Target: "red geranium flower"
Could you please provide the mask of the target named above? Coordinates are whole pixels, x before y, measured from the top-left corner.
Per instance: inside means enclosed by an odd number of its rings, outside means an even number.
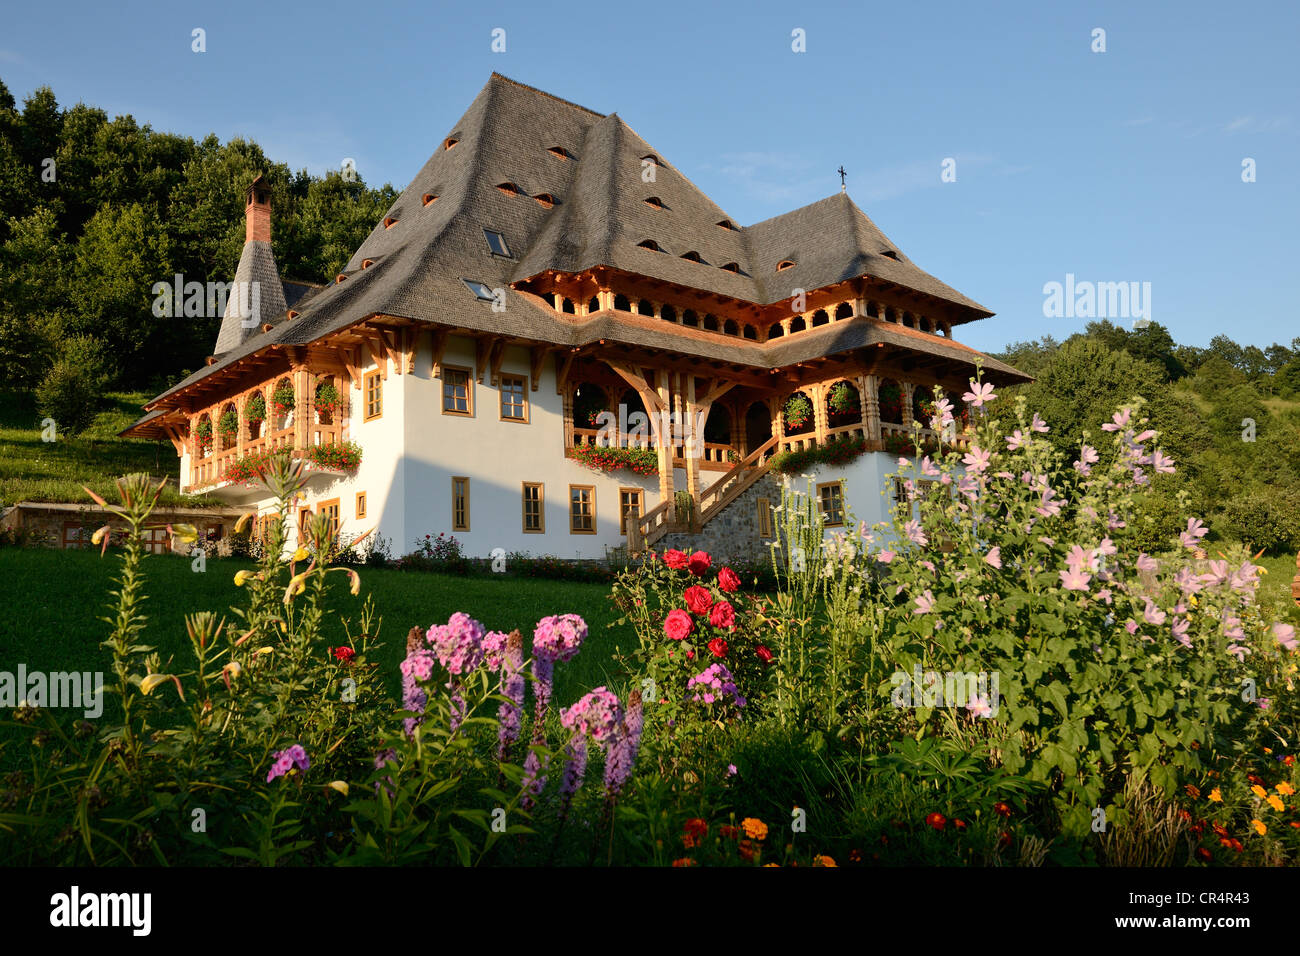
[[[773,658],[773,655],[769,648],[764,645],[759,645],[756,649],[756,654],[765,664],[770,662]]]
[[[700,818],[691,818],[686,821],[683,830],[683,843],[688,850],[698,844],[708,832],[708,825],[706,821]]]
[[[723,591],[729,593],[734,592],[740,588],[741,582],[738,576],[730,567],[724,567],[718,572],[717,583],[719,588]]]
[[[697,584],[686,589],[683,595],[687,607],[692,613],[702,615],[708,614],[713,605],[713,596],[707,589]]]
[[[1005,802],[1000,801],[993,803],[993,808],[998,815],[1005,817],[1009,817],[1011,814],[1011,809]]]
[[[720,658],[726,655],[728,648],[726,641],[721,638],[714,638],[708,642],[708,648],[713,655]]]
[[[692,575],[700,576],[711,567],[711,559],[708,554],[702,551],[697,551],[691,554],[687,562],[688,569]]]
[[[353,648],[346,646],[341,646],[333,649],[332,653],[335,658],[342,662],[350,664],[353,660],[355,656],[355,652]]]
[[[670,569],[679,570],[687,567],[688,559],[684,552],[676,549],[671,549],[663,553],[663,561]]]
[[[947,822],[946,818],[941,814],[937,812],[933,812],[925,817],[925,823],[938,831],[942,831],[945,827]]]
[[[674,609],[667,615],[664,627],[665,633],[670,639],[679,641],[684,639],[693,631],[693,620],[687,612],[681,609]]]
[[[727,630],[735,630],[735,617],[734,610],[728,601],[719,601],[712,609],[709,619],[712,626]]]

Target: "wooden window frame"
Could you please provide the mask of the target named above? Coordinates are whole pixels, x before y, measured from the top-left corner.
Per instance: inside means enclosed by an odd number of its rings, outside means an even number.
[[[367,517],[367,494],[364,490],[355,493],[355,499],[354,514],[357,519],[363,519]]]
[[[595,485],[570,484],[568,498],[569,526],[570,534],[597,535],[596,490]],[[574,490],[584,490],[589,492],[589,509],[591,525],[590,529],[580,529],[575,527],[574,500]]]
[[[758,515],[758,535],[761,540],[768,540],[774,538],[773,520],[771,500],[765,497],[760,497],[756,500]]]
[[[824,527],[844,527],[845,521],[845,508],[843,482],[838,480],[827,482],[820,482],[816,486],[818,505],[822,513]],[[828,514],[823,504],[824,500],[822,492],[823,488],[837,488],[839,497],[839,520],[835,521],[828,520]]]
[[[383,412],[383,384],[382,369],[364,373],[362,391],[363,421],[370,421],[382,418]],[[377,410],[372,415],[370,398],[372,381],[375,385],[374,392],[377,398]]]
[[[466,476],[452,476],[452,491],[451,495],[452,501],[452,532],[469,532],[471,527],[470,512],[470,478]],[[463,524],[457,524],[457,482],[464,482],[463,509]]]
[[[544,483],[538,482],[521,482],[521,511],[522,531],[526,534],[545,534],[545,502]],[[530,488],[537,488],[537,506],[538,528],[529,528],[527,522],[528,515],[527,508],[528,502],[527,493]]]
[[[528,375],[502,373],[500,377],[499,398],[499,416],[501,421],[524,424],[528,424],[530,420],[530,403],[528,398],[530,382]],[[522,417],[506,416],[504,399],[507,394],[504,387],[508,380],[517,381],[521,384],[522,411]]]
[[[440,374],[440,404],[444,415],[467,418],[473,418],[475,409],[474,394],[475,379],[473,370],[466,367],[443,365]],[[448,386],[448,372],[461,372],[467,377],[465,382],[467,411],[448,410],[446,390]]]
[[[317,502],[315,509],[315,514],[322,514],[332,507],[336,512],[336,525],[332,530],[332,536],[337,537],[341,532],[342,522],[341,499],[336,497],[332,499],[328,499]]]
[[[304,547],[306,540],[306,529],[307,523],[314,510],[309,506],[299,506],[297,518],[298,547]]]
[[[634,495],[637,503],[636,514],[638,518],[644,515],[645,494],[644,489],[636,487],[619,487],[619,513],[620,535],[627,536],[626,518],[629,514],[624,509],[624,503],[623,498],[624,494]]]

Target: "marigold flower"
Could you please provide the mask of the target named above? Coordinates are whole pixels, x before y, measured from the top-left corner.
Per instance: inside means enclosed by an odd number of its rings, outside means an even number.
[[[1257,819],[1251,820],[1251,825],[1259,835],[1264,835],[1267,831],[1267,826],[1261,821]]]
[[[1198,860],[1207,863],[1212,862],[1212,853],[1206,848],[1202,847],[1198,847],[1195,854]]]
[[[743,818],[741,825],[747,836],[755,840],[761,841],[765,839],[768,833],[768,828],[766,824],[755,818]]]
[[[1293,795],[1296,792],[1294,787],[1286,781],[1277,784],[1276,788],[1277,792],[1285,796]]]
[[[1011,814],[1011,809],[1005,802],[999,801],[993,804],[994,811],[999,815],[1005,817],[1009,817]]]
[[[946,818],[941,814],[937,812],[933,812],[925,817],[925,823],[938,831],[942,831],[945,827],[947,822]]]
[[[698,865],[694,859],[687,857],[683,857],[673,861],[672,866],[675,867],[688,867]]]
[[[721,825],[719,829],[720,836],[726,839],[733,839],[737,838],[740,832],[740,828],[733,825]]]
[[[1214,787],[1208,795],[1207,799],[1213,802],[1222,802],[1222,797],[1220,788]]]
[[[827,855],[818,855],[813,858],[813,865],[815,866],[835,868],[837,865],[833,858]]]
[[[1271,795],[1267,797],[1266,802],[1276,811],[1281,813],[1284,809],[1284,805],[1281,799],[1275,795]]]
[[[1267,793],[1262,786],[1255,785],[1251,787],[1251,792],[1256,796],[1262,799],[1267,795]]]
[[[683,828],[683,842],[688,849],[695,847],[708,833],[708,822],[700,818],[691,818],[686,821]]]

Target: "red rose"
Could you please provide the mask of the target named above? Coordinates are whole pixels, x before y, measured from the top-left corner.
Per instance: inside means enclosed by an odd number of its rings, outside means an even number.
[[[697,584],[685,590],[683,597],[688,608],[692,613],[702,615],[708,614],[713,605],[713,599],[711,593],[705,588]]]
[[[735,627],[735,617],[734,610],[728,601],[719,601],[712,609],[709,618],[711,626],[732,631]]]
[[[351,663],[355,656],[355,652],[351,647],[345,646],[341,646],[333,649],[332,653],[335,658],[345,663]]]
[[[687,566],[691,574],[700,576],[711,567],[711,559],[708,554],[702,551],[696,551],[690,555]]]
[[[680,641],[687,637],[693,630],[693,621],[691,617],[686,611],[679,609],[674,609],[667,615],[664,626],[665,633],[670,639]]]
[[[663,561],[670,569],[679,570],[687,567],[688,563],[688,558],[681,550],[671,549],[663,553]]]
[[[738,576],[733,570],[728,567],[724,567],[719,571],[717,579],[718,587],[723,591],[729,593],[734,592],[740,588],[741,582]]]
[[[756,649],[756,654],[765,664],[770,662],[773,658],[773,655],[769,648],[764,645],[759,645]]]
[[[721,638],[714,638],[708,642],[708,648],[713,655],[720,658],[726,655],[728,648],[726,641]]]
[[[938,831],[942,831],[945,827],[947,822],[946,818],[940,813],[934,812],[926,816],[925,823]]]

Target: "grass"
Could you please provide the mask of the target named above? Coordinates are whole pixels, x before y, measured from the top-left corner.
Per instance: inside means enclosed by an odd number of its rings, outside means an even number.
[[[77,438],[57,434],[56,442],[42,441],[41,416],[30,393],[0,393],[0,504],[8,505],[21,500],[83,502],[88,500],[81,486],[88,486],[111,502],[117,502],[115,477],[134,472],[173,477],[160,500],[165,504],[212,508],[222,503],[208,496],[186,496],[176,493],[178,461],[171,443],[118,438],[117,433],[139,418],[142,404],[153,396],[146,393],[109,393],[92,425]]]

